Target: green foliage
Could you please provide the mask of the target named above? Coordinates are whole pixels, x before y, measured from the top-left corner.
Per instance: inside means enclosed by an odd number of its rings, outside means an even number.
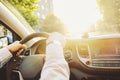
[[[98,27],[101,32],[109,32],[116,33],[120,32],[120,0],[97,0],[98,4],[100,8],[100,10],[103,15],[103,20],[98,22]]]
[[[14,8],[18,8],[17,9],[24,17],[30,24],[32,27],[37,26],[39,24],[39,20],[37,16],[35,14],[35,10],[39,9],[39,7],[35,4],[38,3],[39,0],[7,0],[14,6],[16,7]]]
[[[43,31],[51,33],[52,32],[58,32],[64,34],[67,32],[66,29],[66,28],[59,18],[56,17],[53,13],[49,13],[46,17],[43,23],[44,25],[42,28]]]

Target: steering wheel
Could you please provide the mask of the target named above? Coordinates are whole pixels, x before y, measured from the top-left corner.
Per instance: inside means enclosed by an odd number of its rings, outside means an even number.
[[[21,44],[23,44],[34,38],[39,37],[43,37],[48,38],[49,36],[49,34],[44,32],[40,33],[34,33],[29,35],[20,41]]]
[[[7,70],[6,68],[7,74],[7,80],[14,80],[19,79],[17,77],[20,77],[18,76],[15,77],[17,78],[12,79],[14,78],[10,76],[14,75],[13,76],[15,75],[13,74],[17,75],[15,74],[19,75],[17,74],[21,73],[24,80],[37,80],[37,78],[41,77],[39,76],[43,65],[44,63],[44,56],[42,55],[30,55],[32,56],[27,56],[21,59],[18,57],[17,61],[11,61],[8,63],[7,64]],[[49,37],[49,34],[44,32],[40,33],[34,33],[29,35],[20,41],[21,44],[23,44],[29,41],[34,38],[38,37],[42,37],[47,38]],[[15,70],[14,72],[12,71]]]

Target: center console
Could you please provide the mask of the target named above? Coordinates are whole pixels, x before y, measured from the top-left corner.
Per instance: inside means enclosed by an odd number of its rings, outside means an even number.
[[[107,67],[120,67],[120,39],[104,39],[100,40],[94,40],[90,41],[89,45],[90,49],[91,63],[92,66]]]
[[[120,39],[118,38],[112,38],[114,39],[110,38],[112,39],[99,39],[85,40],[81,41],[79,45],[78,43],[78,50],[79,56],[81,56],[84,60],[86,59],[89,63],[90,66],[99,67],[120,67]]]

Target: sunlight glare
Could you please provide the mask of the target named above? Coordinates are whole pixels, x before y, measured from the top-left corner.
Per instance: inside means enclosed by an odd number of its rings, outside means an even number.
[[[68,27],[69,31],[71,34],[80,33],[84,32],[87,28],[93,24],[99,19],[102,17],[98,9],[96,2],[96,0],[53,0],[53,4],[54,10],[55,15],[61,19],[64,24]]]

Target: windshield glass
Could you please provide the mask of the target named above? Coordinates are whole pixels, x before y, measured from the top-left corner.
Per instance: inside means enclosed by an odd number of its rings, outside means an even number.
[[[58,32],[62,33],[66,35],[73,36],[78,36],[84,33],[86,34],[86,33],[90,35],[91,36],[101,35],[110,34],[119,34],[120,30],[119,25],[120,25],[120,21],[119,17],[120,13],[120,5],[119,7],[120,1],[118,0],[38,0],[30,2],[29,0],[21,1],[16,1],[8,0],[25,18],[28,22],[32,28],[33,28],[38,32],[42,32],[40,31],[46,32],[50,32],[48,33],[54,32]],[[18,18],[21,17],[17,14],[19,13],[14,12],[12,8],[11,9]],[[21,20],[23,23],[24,24],[30,26],[24,22],[22,18],[21,19]],[[5,5],[9,8],[10,5]],[[6,2],[5,4],[7,4]]]
[[[54,5],[54,9],[55,15],[56,15],[64,22],[68,29],[70,34],[76,34],[76,35],[81,33],[88,32],[89,34],[96,35],[111,34],[115,34],[120,32],[119,24],[120,24],[119,20],[120,10],[120,5],[119,7],[120,1],[118,0],[58,0],[60,1],[56,0],[53,0]]]

